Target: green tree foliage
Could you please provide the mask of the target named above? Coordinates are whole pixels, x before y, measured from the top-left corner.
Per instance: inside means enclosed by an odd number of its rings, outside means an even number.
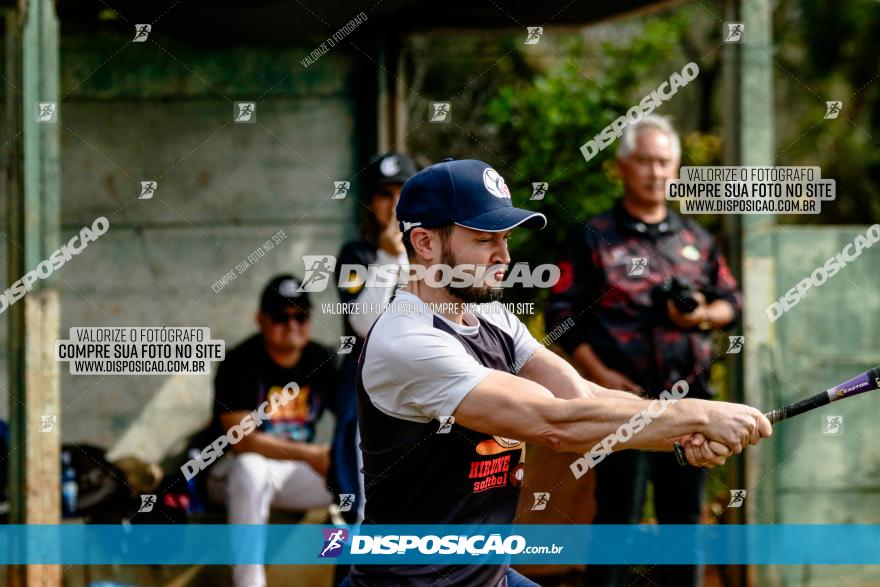
[[[610,207],[622,191],[614,162],[615,144],[587,162],[580,150],[580,146],[625,112],[673,71],[679,71],[686,61],[681,59],[678,42],[687,20],[680,14],[651,19],[618,41],[591,46],[587,39],[579,36],[566,45],[551,67],[531,80],[502,87],[486,108],[486,115],[496,134],[497,141],[504,146],[505,164],[500,170],[511,187],[514,204],[540,211],[548,217],[549,227],[541,232],[515,231],[511,246],[514,259],[528,259],[532,265],[556,261],[561,245],[572,228]],[[549,190],[542,200],[530,200],[533,182],[549,182]],[[536,292],[529,292],[524,296],[534,301]]]
[[[822,214],[784,217],[781,221],[804,223],[870,223],[880,217],[880,138],[876,130],[880,121],[880,62],[877,51],[877,31],[880,26],[880,3],[870,0],[843,0],[833,3],[816,0],[789,0],[781,3],[775,14],[774,42],[777,47],[774,58],[778,68],[775,77],[776,105],[777,165],[819,165],[823,176],[837,181],[837,200],[822,205]],[[844,103],[839,118],[825,120],[826,101],[839,100]]]

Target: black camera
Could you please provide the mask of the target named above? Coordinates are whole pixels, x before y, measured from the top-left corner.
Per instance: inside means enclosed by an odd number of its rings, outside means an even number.
[[[694,294],[696,291],[688,281],[678,277],[672,277],[665,280],[656,287],[655,292],[655,303],[661,310],[664,315],[666,312],[666,301],[671,300],[679,312],[683,314],[688,314],[692,312],[697,308],[699,304]]]

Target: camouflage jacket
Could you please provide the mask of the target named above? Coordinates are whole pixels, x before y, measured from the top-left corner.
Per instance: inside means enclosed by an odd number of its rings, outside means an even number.
[[[741,298],[736,282],[710,234],[694,222],[671,210],[664,222],[648,225],[631,216],[619,201],[612,209],[573,229],[559,261],[562,276],[552,290],[546,313],[547,332],[564,328],[563,321],[572,317],[574,324],[558,340],[569,354],[582,343],[587,342],[606,366],[623,373],[655,396],[680,379],[687,379],[690,385],[689,397],[710,397],[712,393],[708,385],[709,368],[714,359],[710,332],[698,329],[682,330],[669,320],[661,284],[674,277],[704,294],[709,302],[721,298],[732,304],[738,320],[741,310]]]

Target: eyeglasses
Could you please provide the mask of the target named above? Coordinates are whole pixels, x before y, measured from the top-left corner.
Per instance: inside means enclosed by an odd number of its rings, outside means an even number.
[[[270,315],[270,319],[277,324],[284,324],[288,323],[292,320],[300,324],[302,324],[308,321],[310,316],[307,312],[293,312],[291,313],[282,313]]]

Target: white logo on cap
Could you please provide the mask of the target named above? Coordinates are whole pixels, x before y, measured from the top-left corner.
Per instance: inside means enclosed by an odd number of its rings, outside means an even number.
[[[391,155],[382,160],[380,164],[380,171],[384,176],[389,177],[393,176],[400,172],[400,165],[398,157],[395,155]]]
[[[279,284],[278,291],[282,296],[290,298],[291,297],[300,297],[299,287],[299,283],[291,279],[283,281]]]
[[[484,170],[483,175],[484,184],[489,193],[496,197],[509,199],[512,198],[504,180],[493,168],[489,167]]]

